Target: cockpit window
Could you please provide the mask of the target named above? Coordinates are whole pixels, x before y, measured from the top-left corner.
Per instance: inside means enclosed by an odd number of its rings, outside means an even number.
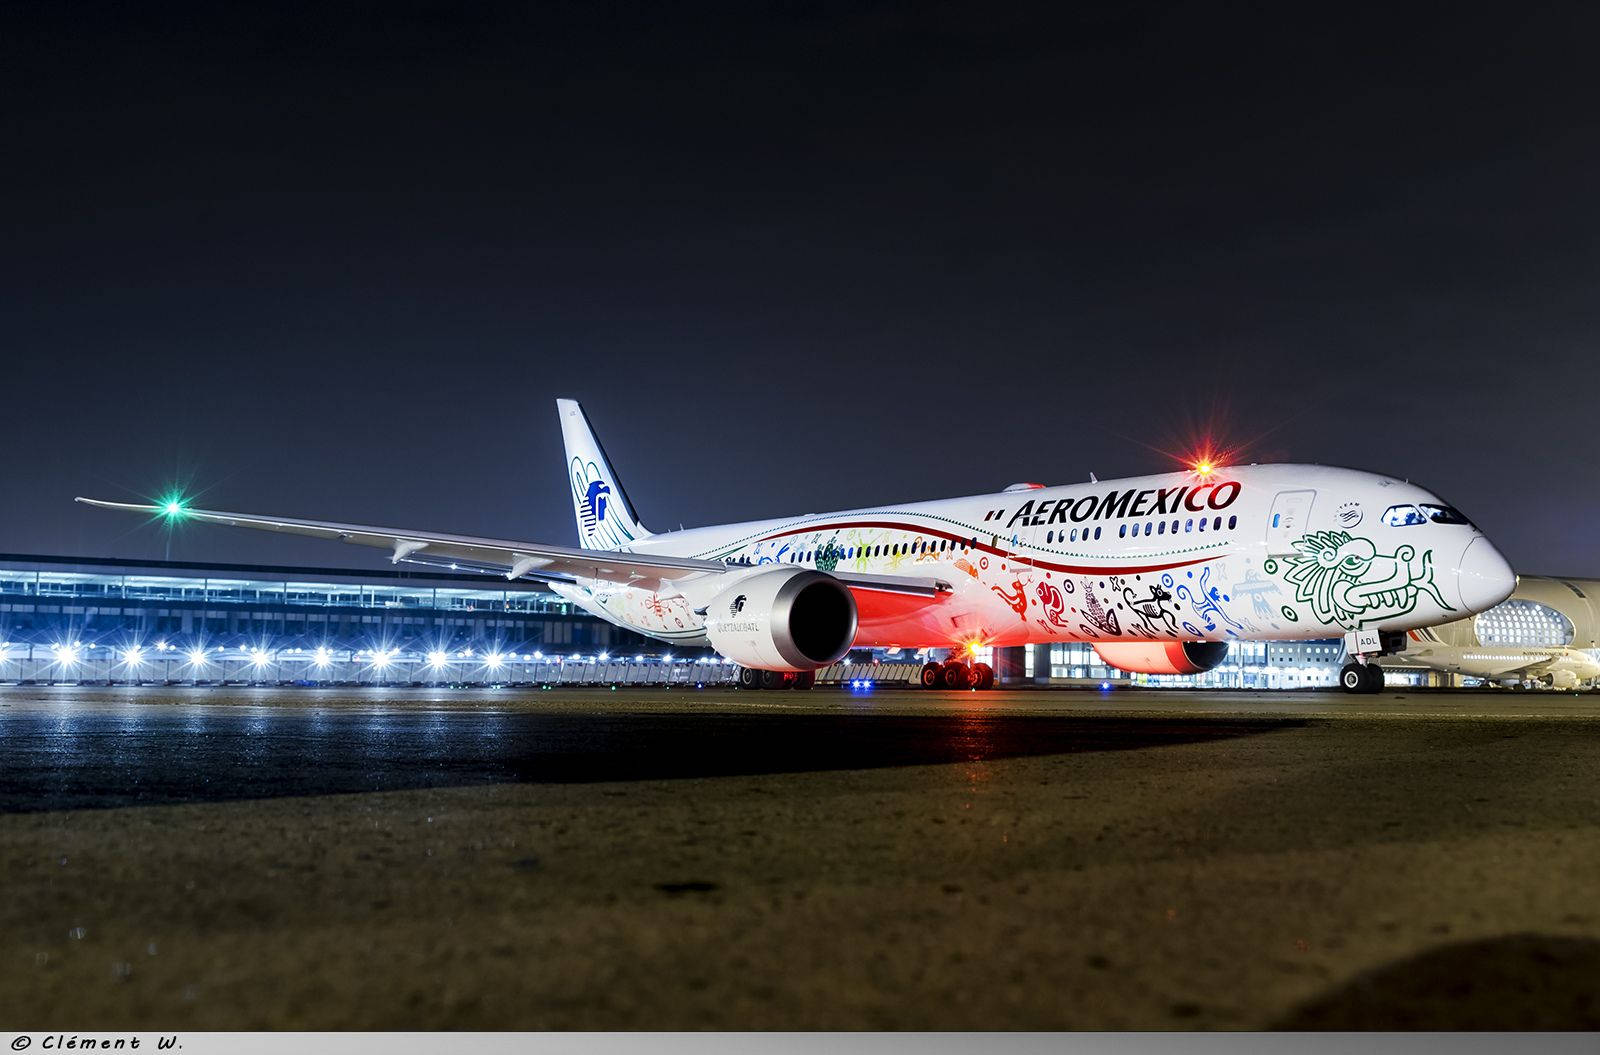
[[[1382,518],[1384,523],[1389,526],[1409,526],[1427,523],[1427,518],[1422,511],[1412,504],[1390,506],[1385,512]]]
[[[1449,506],[1423,504],[1419,507],[1434,523],[1470,525],[1470,521],[1458,511]]]

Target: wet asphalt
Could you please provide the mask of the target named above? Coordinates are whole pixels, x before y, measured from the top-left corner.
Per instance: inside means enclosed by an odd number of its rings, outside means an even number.
[[[1596,1028],[1600,1011],[1600,698],[1556,694],[1458,694],[944,693],[512,692],[42,688],[0,687],[0,1027],[97,1028]]]
[[[482,708],[436,708],[427,700],[401,700],[395,708],[347,707],[310,698],[305,705],[212,706],[199,698],[178,706],[152,705],[151,698],[129,693],[108,706],[55,697],[55,706],[0,707],[0,742],[5,743],[5,765],[0,774],[0,813],[101,808],[485,785],[664,780],[931,765],[1096,751],[1123,751],[1256,734],[1299,722],[1292,718],[1214,718],[1203,721],[985,713],[953,715],[879,713],[867,706],[833,713],[696,713],[692,695],[680,711],[612,709],[609,695],[575,699],[596,709],[570,709],[551,696],[549,709],[501,706],[491,697]]]

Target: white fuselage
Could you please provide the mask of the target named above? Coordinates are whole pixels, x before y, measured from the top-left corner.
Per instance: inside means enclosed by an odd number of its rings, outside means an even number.
[[[1361,630],[1402,631],[1455,619],[1497,603],[1509,593],[1515,577],[1489,541],[1451,510],[1431,518],[1427,510],[1449,508],[1425,489],[1389,477],[1341,468],[1277,463],[1050,487],[694,529],[649,536],[622,548],[630,552],[708,559],[754,570],[782,566],[934,578],[950,586],[938,603],[859,591],[857,646],[950,647],[1060,641],[1315,639]],[[661,640],[686,644],[706,644],[703,612],[711,591],[727,588],[726,575],[640,588],[593,580],[552,584],[559,593],[609,621]],[[1422,511],[1416,516],[1390,512],[1398,507]]]

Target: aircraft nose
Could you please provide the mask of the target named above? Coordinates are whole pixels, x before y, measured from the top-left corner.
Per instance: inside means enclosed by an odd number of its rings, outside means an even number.
[[[1476,613],[1492,607],[1509,597],[1517,585],[1516,575],[1504,558],[1486,538],[1480,536],[1472,540],[1465,549],[1456,569],[1457,585],[1462,606],[1466,611]]]

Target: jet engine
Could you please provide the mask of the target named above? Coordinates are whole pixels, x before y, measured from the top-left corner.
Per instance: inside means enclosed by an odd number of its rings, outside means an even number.
[[[1578,688],[1580,679],[1574,671],[1563,669],[1559,669],[1550,672],[1542,679],[1546,685],[1557,689],[1570,690]]]
[[[1176,641],[1154,641],[1150,642],[1110,642],[1094,644],[1095,650],[1105,663],[1128,672],[1163,675],[1184,675],[1205,672],[1219,665],[1227,655],[1228,646],[1227,642]]]
[[[851,591],[836,578],[814,570],[786,568],[757,572],[741,579],[714,597],[706,609],[706,633],[711,645],[721,654],[748,668],[792,672],[809,671],[830,665],[848,653],[857,633],[857,607]]]

